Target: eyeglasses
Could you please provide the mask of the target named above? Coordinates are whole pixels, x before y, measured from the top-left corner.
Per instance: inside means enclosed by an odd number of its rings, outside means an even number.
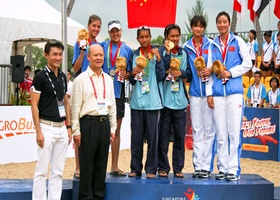
[[[121,24],[119,20],[113,20],[109,22],[108,21],[108,26],[112,25],[113,23],[120,24]]]
[[[138,30],[149,30],[149,27],[145,26],[142,26],[138,27]]]

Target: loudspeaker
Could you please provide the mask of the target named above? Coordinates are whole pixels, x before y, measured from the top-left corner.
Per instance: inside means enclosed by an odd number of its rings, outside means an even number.
[[[24,80],[24,56],[20,55],[14,55],[16,56],[11,56],[12,72],[12,82],[17,83],[22,83]]]

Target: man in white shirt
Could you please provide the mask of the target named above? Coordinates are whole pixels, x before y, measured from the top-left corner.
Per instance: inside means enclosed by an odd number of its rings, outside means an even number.
[[[112,142],[115,136],[116,122],[116,109],[114,91],[113,82],[110,76],[102,71],[102,67],[104,60],[104,55],[102,47],[98,43],[90,46],[89,52],[87,57],[90,64],[86,71],[82,73],[74,80],[72,89],[71,102],[71,119],[75,145],[79,145],[80,159],[80,174],[79,199],[102,199],[105,195],[105,181],[109,148],[110,142]]]

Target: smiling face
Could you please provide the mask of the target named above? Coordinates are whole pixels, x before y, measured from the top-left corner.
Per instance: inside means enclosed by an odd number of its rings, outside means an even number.
[[[95,20],[91,22],[88,26],[88,31],[91,38],[94,39],[97,37],[100,32],[101,26],[101,22],[99,20]]]
[[[139,33],[139,37],[138,35],[137,39],[141,47],[146,48],[150,45],[151,37],[149,30],[141,30]]]
[[[174,46],[178,46],[180,39],[180,34],[178,29],[173,28],[173,29],[170,30],[166,37],[166,39],[172,41],[174,44]]]
[[[230,23],[228,17],[226,15],[222,15],[218,17],[216,23],[217,28],[220,34],[227,34],[229,31]]]
[[[122,30],[117,28],[113,28],[109,31],[109,35],[112,42],[116,44],[120,42],[122,33]]]

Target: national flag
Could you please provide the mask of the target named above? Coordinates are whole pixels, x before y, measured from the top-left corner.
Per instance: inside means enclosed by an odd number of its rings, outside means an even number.
[[[255,0],[254,4],[253,9],[256,13],[258,16],[259,18],[262,12],[269,3],[271,0]]]
[[[274,14],[276,15],[279,20],[280,18],[280,0],[275,0]]]
[[[254,0],[248,0],[248,9],[250,12],[250,18],[253,23],[256,15],[256,14],[254,10],[253,11]]]
[[[233,8],[237,13],[237,19],[240,21],[244,15],[245,12],[243,11],[246,9],[244,9],[246,6],[246,0],[234,0]]]
[[[128,28],[134,28],[142,26],[155,27],[165,27],[169,24],[171,24],[175,23],[176,15],[177,0],[127,0],[127,12],[128,24]]]

